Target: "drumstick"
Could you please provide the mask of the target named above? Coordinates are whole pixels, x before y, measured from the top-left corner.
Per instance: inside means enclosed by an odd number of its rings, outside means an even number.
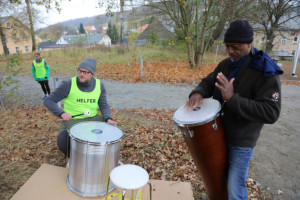
[[[84,116],[89,116],[90,114],[89,110],[86,110],[84,113],[72,116],[72,118],[76,117],[77,116],[86,115]]]

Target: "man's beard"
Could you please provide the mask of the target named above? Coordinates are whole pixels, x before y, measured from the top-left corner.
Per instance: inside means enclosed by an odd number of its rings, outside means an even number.
[[[84,85],[86,85],[91,81],[86,79],[82,81],[81,81],[80,77],[79,79],[79,82]]]
[[[243,57],[241,56],[236,56],[232,57],[230,54],[229,56],[231,60],[231,61],[235,62],[233,61],[237,61],[241,59]]]

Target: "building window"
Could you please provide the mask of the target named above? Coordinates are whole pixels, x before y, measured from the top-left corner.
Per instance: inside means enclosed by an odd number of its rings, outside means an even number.
[[[299,37],[294,37],[293,42],[297,42],[298,38]]]
[[[16,52],[19,52],[20,51],[19,47],[16,47]]]
[[[25,52],[28,53],[29,51],[29,50],[28,46],[25,46]]]
[[[264,42],[265,38],[263,36],[261,39],[261,42]]]
[[[15,33],[13,35],[13,39],[16,43],[17,40],[17,37]]]
[[[18,23],[15,22],[14,25],[15,28],[18,28],[19,27]]]
[[[26,34],[24,33],[22,33],[22,37],[24,41],[27,41],[28,40]]]
[[[284,36],[281,41],[281,44],[284,45],[286,44],[286,38]]]
[[[7,23],[7,28],[11,28],[11,24],[9,23]]]
[[[290,54],[295,55],[295,50],[292,50],[292,53]]]

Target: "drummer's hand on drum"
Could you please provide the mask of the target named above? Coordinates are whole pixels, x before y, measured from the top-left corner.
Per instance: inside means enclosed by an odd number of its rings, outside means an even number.
[[[116,126],[117,124],[118,123],[110,119],[108,119],[107,122],[108,124]]]
[[[233,83],[235,79],[233,77],[229,82],[227,78],[227,77],[224,76],[222,72],[218,73],[217,78],[218,82],[215,83],[215,86],[221,91],[223,98],[225,101],[229,101],[230,99],[234,94],[234,90]]]
[[[198,93],[194,93],[190,98],[189,100],[184,107],[188,110],[194,109],[195,108],[199,106],[199,104],[203,104],[203,99],[202,95]]]
[[[63,113],[61,116],[62,119],[66,121],[73,119],[72,118],[72,116],[68,113]]]

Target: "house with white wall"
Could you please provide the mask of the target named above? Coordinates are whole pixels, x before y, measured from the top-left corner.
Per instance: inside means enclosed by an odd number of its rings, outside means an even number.
[[[111,40],[109,36],[105,34],[101,34],[91,34],[73,35],[69,35],[61,36],[61,38],[55,43],[58,45],[72,45],[77,44],[92,45],[99,44],[97,45],[111,46]]]

